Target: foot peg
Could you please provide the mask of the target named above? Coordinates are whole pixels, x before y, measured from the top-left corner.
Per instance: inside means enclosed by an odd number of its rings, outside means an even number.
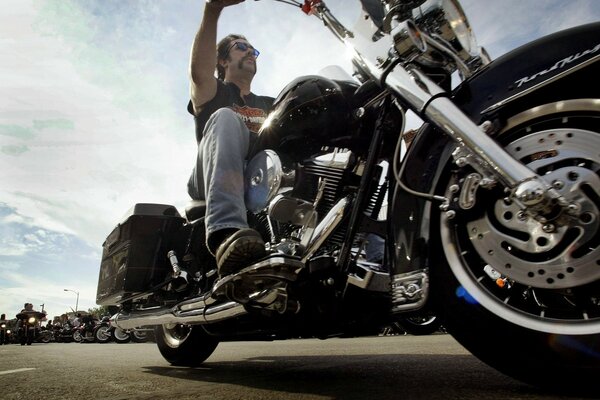
[[[304,268],[304,264],[297,259],[287,256],[276,254],[224,278],[217,282],[212,291],[212,297],[217,298],[224,297],[242,304],[264,308],[282,312],[298,308],[287,298],[287,284],[296,280],[300,271]]]

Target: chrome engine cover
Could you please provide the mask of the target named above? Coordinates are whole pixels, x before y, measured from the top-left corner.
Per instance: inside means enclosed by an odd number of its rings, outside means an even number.
[[[251,159],[246,168],[245,175],[245,203],[248,210],[252,212],[258,212],[267,207],[269,203],[278,192],[283,181],[284,175],[283,167],[280,159],[276,152],[271,150],[263,150],[258,153]]]

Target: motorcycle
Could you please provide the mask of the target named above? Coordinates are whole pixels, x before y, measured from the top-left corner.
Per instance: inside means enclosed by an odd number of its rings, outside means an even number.
[[[18,327],[17,335],[19,339],[19,343],[23,346],[24,345],[30,345],[37,339],[40,329],[40,321],[44,318],[46,314],[36,311],[23,311],[16,315]]]
[[[75,341],[75,337],[79,338],[80,336],[78,332],[76,332],[70,322],[67,321],[61,324],[59,323],[53,325],[54,341],[59,342],[66,343]]]
[[[7,321],[3,319],[1,320],[0,321],[0,345],[8,344],[10,341],[10,330],[8,326],[8,321]]]
[[[90,318],[84,318],[81,324],[77,327],[73,328],[73,338],[76,342],[83,343],[90,343],[95,342],[95,328],[96,324],[94,320]]]
[[[599,22],[558,32],[527,44],[493,61],[478,47],[458,0],[364,0],[352,2],[363,7],[359,21],[352,32],[340,23],[322,0],[290,1],[317,18],[352,51],[356,80],[335,80],[320,76],[299,77],[282,90],[259,134],[244,174],[249,225],[264,235],[268,256],[230,276],[219,276],[214,259],[205,248],[204,225],[205,202],[194,201],[182,217],[174,206],[142,203],[135,205],[104,241],[96,303],[119,308],[111,323],[122,330],[154,326],[158,348],[164,358],[174,365],[198,365],[211,355],[221,341],[349,336],[365,327],[383,326],[423,310],[439,317],[447,331],[474,355],[505,374],[533,384],[576,389],[593,386],[600,367],[600,238],[600,99],[595,82],[599,71]],[[425,121],[407,149],[404,139],[405,110],[412,110]],[[368,262],[367,241],[373,234],[385,240],[382,263]],[[452,90],[451,77],[457,71],[462,82]],[[385,217],[380,212],[387,201]]]
[[[112,337],[110,319],[110,317],[104,316],[100,321],[93,330],[93,334],[96,342],[101,343],[106,343],[110,341]]]
[[[49,343],[55,340],[54,332],[52,327],[43,327],[39,332],[36,339],[36,342],[43,343]]]

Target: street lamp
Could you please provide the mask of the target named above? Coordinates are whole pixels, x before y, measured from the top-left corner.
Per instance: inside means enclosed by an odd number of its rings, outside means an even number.
[[[64,290],[64,291],[68,291],[71,292],[76,293],[77,297],[76,301],[75,314],[77,313],[78,305],[79,296],[79,292],[73,290],[65,289]]]

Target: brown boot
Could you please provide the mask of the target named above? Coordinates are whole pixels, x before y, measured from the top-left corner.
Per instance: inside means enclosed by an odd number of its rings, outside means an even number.
[[[237,231],[226,238],[218,247],[216,253],[216,258],[219,274],[225,276],[237,272],[257,260],[265,256],[266,253],[264,241],[258,232],[252,229],[246,228]]]

